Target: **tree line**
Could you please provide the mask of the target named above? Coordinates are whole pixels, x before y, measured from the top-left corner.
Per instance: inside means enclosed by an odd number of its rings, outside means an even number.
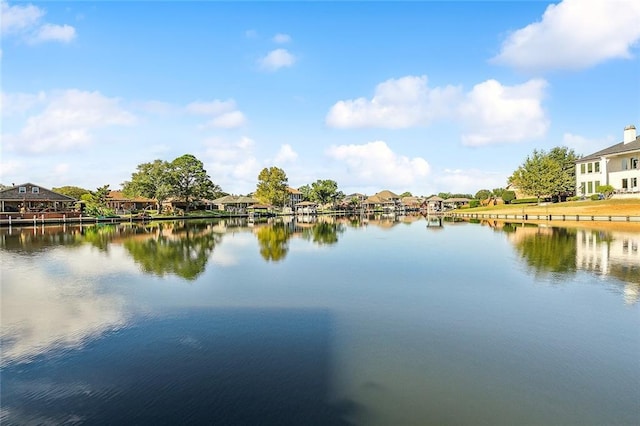
[[[139,196],[156,200],[159,214],[165,201],[174,198],[183,202],[187,212],[201,200],[211,200],[227,194],[211,180],[201,161],[191,154],[185,154],[171,161],[156,160],[138,165],[130,180],[126,181],[122,184],[123,192],[126,196],[133,197]],[[543,150],[534,150],[514,172],[508,179],[508,184],[539,200],[547,197],[559,200],[575,195],[576,184],[575,163],[580,157],[572,150],[566,147],[556,147],[547,152]],[[286,205],[289,199],[289,187],[287,175],[284,170],[278,167],[268,167],[261,170],[257,178],[256,191],[250,195],[262,203],[278,207]],[[339,190],[337,181],[329,179],[319,179],[314,182],[298,187],[304,200],[321,204],[334,203],[345,199],[345,194]],[[104,185],[92,191],[72,186],[51,188],[55,191],[84,201],[90,214],[104,214],[110,185]],[[504,188],[480,189],[475,195],[469,194],[442,192],[434,194],[444,199],[455,198],[466,198],[479,201],[500,197],[506,204],[515,199],[515,192]],[[355,198],[347,202],[356,206],[360,201]],[[411,196],[411,192],[404,192],[400,197]],[[601,191],[606,192],[608,187],[600,187]]]

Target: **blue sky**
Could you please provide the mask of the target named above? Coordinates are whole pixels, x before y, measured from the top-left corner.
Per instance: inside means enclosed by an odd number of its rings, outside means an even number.
[[[202,160],[212,180],[228,193],[243,194],[254,191],[260,169],[276,165],[286,171],[291,186],[298,187],[322,179],[335,179],[342,191],[371,194],[384,189],[424,196],[439,192],[469,193],[506,186],[508,177],[533,150],[565,145],[585,155],[621,141],[625,125],[640,125],[640,2],[621,0],[565,0],[561,2],[459,2],[151,2],[2,2],[2,140],[0,182],[4,184],[31,182],[47,187],[71,185],[93,189],[107,183],[115,190],[132,175],[138,164],[190,153]]]

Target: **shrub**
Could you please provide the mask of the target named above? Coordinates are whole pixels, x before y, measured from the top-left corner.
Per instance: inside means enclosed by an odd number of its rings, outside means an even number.
[[[591,200],[596,201],[600,200],[602,198],[601,194],[592,194],[590,197]]]
[[[475,199],[474,200],[470,200],[469,207],[469,208],[473,208],[481,206],[480,205],[480,201]]]
[[[535,198],[524,198],[522,199],[516,199],[511,201],[510,204],[526,204],[537,203],[539,199]]]
[[[515,193],[514,191],[506,190],[504,192],[503,190],[502,197],[503,201],[507,204],[510,204],[512,201],[516,199]]]

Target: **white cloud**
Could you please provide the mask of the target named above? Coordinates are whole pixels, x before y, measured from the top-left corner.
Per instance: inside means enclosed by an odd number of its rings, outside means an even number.
[[[119,99],[106,97],[98,92],[88,92],[73,89],[46,95],[48,102],[44,109],[38,114],[29,117],[18,135],[3,135],[7,147],[14,150],[34,153],[57,152],[66,151],[91,144],[93,140],[93,133],[96,129],[110,126],[129,125],[135,123],[135,117],[127,111],[121,108]]]
[[[428,162],[420,157],[411,158],[394,153],[384,141],[375,141],[360,145],[345,145],[331,146],[327,151],[327,155],[333,159],[345,163],[347,167],[346,174],[340,178],[341,185],[347,187],[375,186],[379,188],[394,188],[402,190],[420,185],[422,180],[430,174],[430,166]]]
[[[326,124],[331,127],[344,128],[369,127],[396,128],[404,128],[428,124],[435,119],[448,116],[460,95],[461,88],[452,86],[429,88],[426,76],[408,76],[397,79],[390,79],[377,85],[372,99],[361,98],[339,101],[330,110],[326,118]]]
[[[233,98],[225,101],[215,100],[208,102],[195,101],[186,106],[186,111],[192,114],[211,116],[211,120],[207,124],[208,127],[224,128],[236,128],[245,124],[247,120],[244,114],[240,111],[236,109],[236,104]]]
[[[10,34],[23,31],[35,26],[45,13],[42,9],[31,4],[24,6],[19,5],[11,6],[6,2],[2,0],[1,5],[1,11],[2,19],[0,20],[1,30],[2,34]]]
[[[23,182],[12,182],[6,180],[11,179],[17,175],[24,173],[27,169],[24,163],[17,160],[11,160],[7,161],[0,161],[0,183],[7,185],[14,183],[18,184]]]
[[[576,134],[568,133],[564,133],[562,141],[562,145],[572,149],[578,154],[588,155],[600,150],[615,143],[616,139],[612,136],[610,136],[603,138],[590,139]]]
[[[248,38],[256,38],[258,35],[257,31],[253,29],[251,29],[245,31],[245,37]]]
[[[270,51],[266,56],[262,58],[258,61],[261,68],[265,70],[271,71],[275,71],[281,68],[286,67],[291,67],[296,61],[296,57],[287,50],[281,48]]]
[[[69,42],[75,38],[76,34],[75,28],[69,25],[60,25],[48,23],[41,24],[41,20],[45,14],[44,10],[36,6],[30,4],[23,6],[10,6],[6,1],[2,1],[1,5],[2,15],[1,24],[2,34],[6,36],[13,35],[24,38],[28,43],[33,44],[50,41]]]
[[[273,40],[275,43],[282,44],[291,42],[291,38],[288,34],[278,33],[273,38]]]
[[[0,93],[0,108],[2,116],[6,117],[23,114],[35,107],[42,104],[46,101],[46,94],[42,91],[36,94],[20,93]]]
[[[540,79],[534,79],[520,85],[505,86],[495,80],[488,80],[475,86],[471,92],[467,93],[465,101],[459,106],[459,118],[466,130],[462,137],[463,144],[471,146],[479,146],[497,143],[514,142],[537,138],[544,136],[549,126],[549,121],[542,107],[541,103],[547,83]]]
[[[201,115],[217,115],[234,110],[236,108],[236,104],[233,98],[225,101],[215,100],[208,102],[196,101],[188,104],[186,108],[189,113]]]
[[[298,158],[298,155],[289,144],[283,144],[280,148],[274,160],[277,165],[280,165],[293,162]]]
[[[506,187],[507,176],[500,173],[476,169],[469,169],[465,170],[459,169],[446,169],[438,174],[434,178],[435,186],[451,193],[467,193],[473,195],[481,189],[487,189],[491,190],[495,188]]]
[[[36,43],[51,41],[69,42],[75,38],[76,34],[75,28],[69,25],[64,25],[44,24],[37,30],[29,42]]]
[[[261,168],[259,163],[254,154],[255,143],[251,138],[244,137],[234,142],[230,142],[217,138],[213,138],[205,141],[205,152],[204,157],[208,172],[214,182],[219,185],[224,189],[229,187],[238,188],[245,193],[251,192],[255,189],[255,185],[258,174]]]
[[[540,22],[533,23],[512,33],[503,43],[499,54],[493,58],[494,62],[529,71],[538,71],[552,69],[582,69],[615,58],[628,58],[632,56],[630,49],[640,40],[640,2],[633,0],[565,0],[560,3],[549,5],[544,13]]]
[[[331,109],[325,119],[328,126],[340,128],[375,127],[397,129],[427,125],[437,120],[450,119],[459,122],[465,129],[462,139],[464,144],[475,146],[507,142],[514,142],[541,137],[545,134],[549,124],[541,104],[546,86],[546,81],[538,79],[531,80],[521,85],[505,86],[495,80],[488,80],[475,86],[470,92],[464,94],[461,87],[448,85],[444,87],[429,88],[426,76],[407,76],[397,79],[390,79],[376,86],[374,97],[369,100],[364,98],[337,102]]]
[[[232,111],[220,115],[212,119],[209,123],[210,126],[218,128],[225,128],[227,129],[240,127],[246,123],[246,118],[242,112],[238,111]]]

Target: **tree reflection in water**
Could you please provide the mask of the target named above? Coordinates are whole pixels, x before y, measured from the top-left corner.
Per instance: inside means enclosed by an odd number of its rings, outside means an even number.
[[[221,241],[222,235],[212,231],[207,224],[178,222],[173,224],[159,224],[155,237],[140,239],[131,238],[124,241],[124,247],[144,272],[161,276],[168,274],[174,274],[188,280],[194,280],[204,271],[207,262],[216,245]]]
[[[311,228],[305,228],[302,233],[304,238],[320,245],[334,244],[338,242],[338,234],[344,232],[344,226],[339,223],[332,223],[325,221],[316,222]]]
[[[260,249],[260,253],[265,260],[277,262],[284,259],[289,250],[289,246],[288,242],[292,234],[291,230],[285,223],[277,222],[270,225],[264,226],[257,229],[256,234]]]
[[[637,249],[640,244],[640,234],[631,232],[553,227],[507,223],[501,224],[494,222],[489,225],[509,234],[509,238],[520,256],[535,273],[550,273],[572,274],[579,270],[585,270],[612,276],[627,284],[626,290],[635,301],[640,293],[640,254]]]

